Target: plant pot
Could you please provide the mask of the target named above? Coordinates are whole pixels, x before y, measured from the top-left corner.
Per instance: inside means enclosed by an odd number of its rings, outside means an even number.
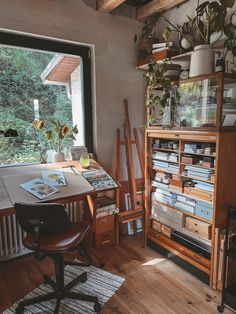
[[[171,80],[178,80],[180,74],[181,66],[182,65],[176,64],[165,64],[165,70],[166,70],[164,74],[164,76],[170,77],[168,78]]]
[[[192,77],[203,75],[205,75],[213,73],[214,69],[214,53],[210,45],[199,45],[194,48],[194,50],[191,55],[190,67],[190,71],[189,76]]]
[[[52,157],[52,162],[54,163],[61,162],[65,161],[65,156],[63,152],[53,152]]]

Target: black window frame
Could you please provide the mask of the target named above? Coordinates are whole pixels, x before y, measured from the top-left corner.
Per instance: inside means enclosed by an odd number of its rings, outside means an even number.
[[[50,39],[40,38],[29,35],[24,35],[11,33],[0,31],[0,45],[5,45],[15,47],[33,49],[48,52],[69,54],[73,55],[78,56],[83,60],[83,72],[84,106],[84,116],[85,138],[85,145],[89,152],[93,153],[93,121],[92,98],[92,88],[91,65],[91,51],[90,47],[83,46],[78,44],[71,43],[58,39]]]

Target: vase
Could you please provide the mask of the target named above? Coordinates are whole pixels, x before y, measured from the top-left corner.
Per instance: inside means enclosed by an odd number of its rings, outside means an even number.
[[[214,53],[210,45],[199,45],[194,48],[194,50],[191,55],[190,67],[190,71],[189,76],[192,77],[210,74],[213,73],[214,67]]]
[[[53,152],[52,157],[52,162],[54,163],[61,162],[65,161],[65,154],[62,152]]]

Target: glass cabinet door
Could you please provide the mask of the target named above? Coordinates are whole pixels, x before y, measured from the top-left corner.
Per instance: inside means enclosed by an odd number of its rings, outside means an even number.
[[[236,79],[229,78],[225,77],[224,82],[223,100],[222,113],[222,125],[223,127],[236,126]]]
[[[189,127],[193,128],[208,127],[216,127],[217,105],[217,79],[208,79],[198,80],[194,81],[179,83],[179,86],[176,86],[175,91],[175,97],[176,101],[174,113],[174,127]]]

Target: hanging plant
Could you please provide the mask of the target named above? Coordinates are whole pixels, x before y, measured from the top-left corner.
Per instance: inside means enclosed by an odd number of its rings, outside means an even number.
[[[157,109],[161,110],[160,111],[160,115],[163,115],[165,107],[168,105],[172,107],[175,105],[176,101],[175,97],[173,97],[172,90],[172,83],[170,77],[166,76],[165,74],[167,70],[167,61],[162,64],[158,64],[152,61],[148,66],[148,70],[146,74],[147,87],[146,98],[146,105],[148,109],[149,113],[149,124],[152,124],[158,119],[152,115],[151,112]]]

